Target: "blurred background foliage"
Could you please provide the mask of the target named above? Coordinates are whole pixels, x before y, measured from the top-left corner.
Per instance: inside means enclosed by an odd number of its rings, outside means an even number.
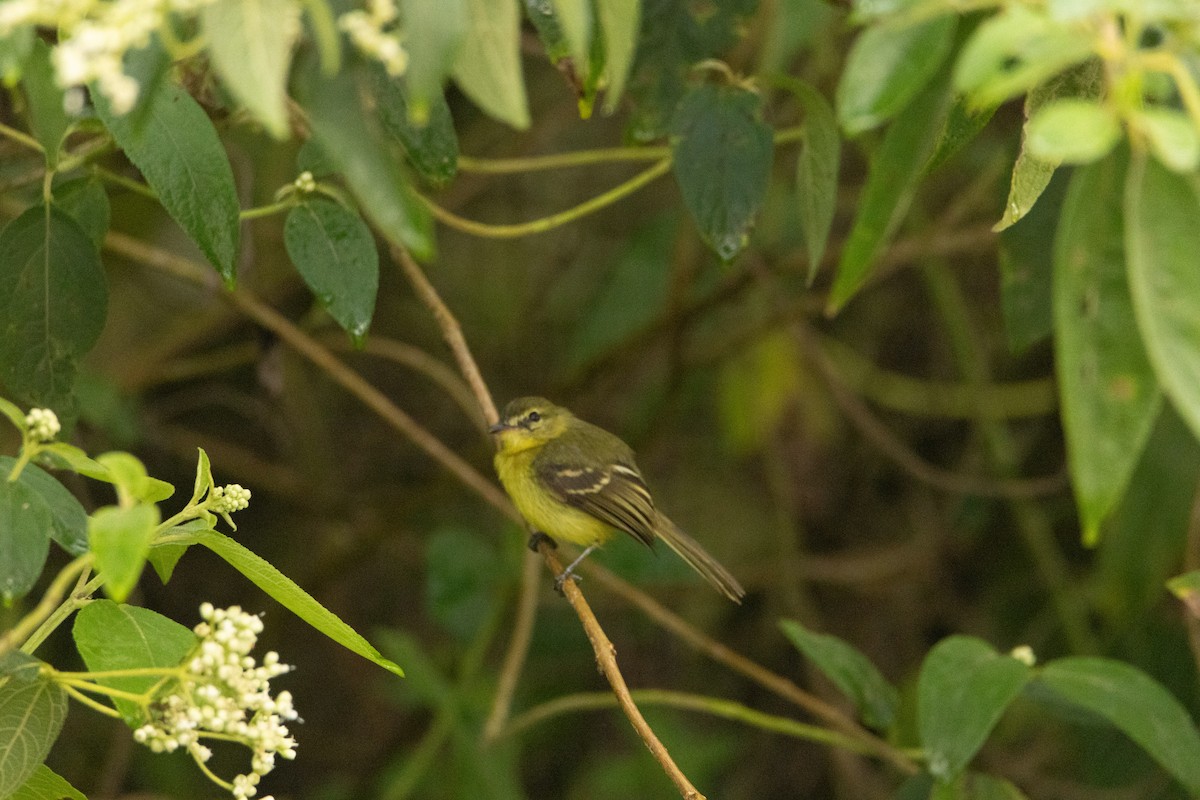
[[[815,265],[798,219],[798,144],[777,141],[762,208],[742,251],[726,263],[705,242],[675,181],[660,179],[586,217],[532,235],[492,239],[440,224],[426,273],[458,320],[496,400],[541,393],[628,440],[663,507],[739,577],[750,592],[740,608],[727,604],[666,552],[651,557],[633,541],[615,541],[594,558],[721,643],[838,705],[838,689],[799,654],[777,623],[785,617],[853,643],[901,690],[893,743],[915,745],[916,672],[929,648],[951,632],[976,635],[1002,651],[1028,644],[1041,660],[1072,654],[1106,655],[1141,667],[1194,711],[1200,698],[1180,607],[1162,587],[1199,549],[1193,511],[1200,446],[1170,405],[1157,419],[1125,493],[1094,548],[1084,548],[1068,475],[1050,335],[1049,261],[1068,176],[1061,169],[1029,215],[998,235],[1025,115],[1009,102],[925,173],[862,291],[829,316],[834,272],[884,135],[873,129],[843,143],[828,256]],[[211,554],[192,549],[167,587],[145,576],[136,600],[190,626],[198,598],[264,611],[264,645],[299,668],[285,680],[303,716],[298,760],[275,772],[264,789],[281,798],[671,797],[673,787],[611,704],[522,722],[521,713],[553,699],[606,690],[577,620],[543,575],[532,642],[515,690],[513,727],[489,742],[482,735],[513,626],[526,535],[317,368],[229,305],[214,287],[201,288],[107,251],[108,323],[79,371],[74,440],[90,452],[129,447],[160,477],[187,487],[198,445],[210,454],[218,483],[234,480],[254,490],[254,504],[239,516],[239,538],[364,633],[408,673],[400,681],[331,643],[271,603]],[[460,152],[475,158],[518,158],[664,140],[694,63],[720,57],[733,76],[795,74],[832,99],[858,31],[848,5],[811,0],[644,0],[640,41],[623,103],[581,119],[588,81],[552,63],[538,4],[530,4],[519,39],[531,125],[514,131],[451,88],[446,93]],[[243,222],[236,281],[315,337],[471,465],[490,476],[491,445],[434,322],[384,248],[370,333],[357,348],[306,286],[288,257],[281,214]],[[713,798],[926,797],[929,785],[907,784],[867,758],[714,714],[647,705],[646,716],[694,783]],[[1166,798],[1186,795],[1122,734],[1034,692],[1010,708],[974,764],[1038,798]],[[582,583],[634,689],[671,689],[733,700],[767,713],[797,717],[789,702],[706,658],[590,577]],[[598,196],[644,169],[646,162],[613,160],[551,171],[466,169],[426,194],[455,215],[499,225],[535,221]],[[74,708],[49,764],[91,796],[210,796],[186,758],[147,754],[116,723]],[[188,64],[184,81],[216,120],[244,208],[269,205],[315,155],[247,124],[201,63]],[[199,251],[151,199],[108,181],[113,229],[202,261]],[[767,78],[758,82],[763,118],[777,132],[808,118],[796,95]],[[9,140],[0,159],[9,196],[19,196],[33,159]],[[129,180],[138,174],[116,155],[101,163]],[[108,501],[74,481],[89,508]],[[11,125],[21,103],[10,100],[2,113]]]

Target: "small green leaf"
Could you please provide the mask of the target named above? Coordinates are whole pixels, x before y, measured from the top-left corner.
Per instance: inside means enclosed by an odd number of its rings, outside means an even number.
[[[86,796],[73,787],[70,783],[41,763],[28,779],[8,800],[87,800]]]
[[[641,0],[595,0],[596,18],[604,40],[605,62],[603,72],[605,83],[604,111],[612,114],[617,108],[625,87],[635,55],[641,18]]]
[[[937,143],[924,169],[926,173],[933,172],[978,136],[995,114],[996,106],[976,108],[960,96],[955,98],[949,109],[943,126],[938,136]]]
[[[147,558],[164,585],[169,582],[179,561],[189,548],[191,544],[167,543],[156,540],[152,545]],[[217,517],[209,512],[203,512],[200,516],[185,523],[172,528],[164,534],[183,534],[213,529],[217,521]]]
[[[0,398],[0,414],[9,419],[22,435],[27,431],[26,415],[19,407],[4,398]]]
[[[342,620],[268,562],[233,540],[213,530],[201,530],[179,537],[178,544],[199,543],[213,551],[266,593],[324,635],[351,651],[398,675],[404,675],[400,667],[382,656],[374,647]]]
[[[897,26],[893,23],[875,24],[860,34],[851,48],[837,88],[837,116],[847,134],[853,136],[878,126],[896,115],[931,82],[949,53],[953,42],[957,18],[953,15],[945,15],[914,25]]]
[[[820,668],[854,704],[866,724],[879,731],[889,731],[895,720],[898,692],[882,675],[866,656],[843,640],[833,636],[809,631],[796,621],[782,619],[780,626],[793,645]]]
[[[1019,353],[1049,337],[1053,329],[1052,288],[1054,242],[1069,175],[1064,171],[1051,180],[1036,205],[1015,224],[1002,230],[999,237],[1001,278],[1000,288],[1006,338],[1010,352]]]
[[[797,209],[808,256],[808,283],[813,283],[824,256],[836,208],[841,145],[836,119],[833,111],[822,95],[810,85],[797,80],[789,80],[785,85],[797,96],[805,109],[805,134],[798,157],[796,181]]]
[[[0,695],[0,797],[7,798],[24,786],[45,759],[60,732],[67,713],[67,696],[65,690],[40,673],[40,661],[19,652],[9,652],[0,661]]]
[[[215,484],[211,470],[211,464],[206,452],[202,448],[198,448],[198,460],[194,485],[193,494],[190,500],[191,505],[197,504]]]
[[[1054,306],[1056,367],[1070,468],[1086,544],[1098,541],[1100,524],[1116,506],[1126,488],[1160,408],[1161,393],[1138,334],[1127,278],[1124,245],[1124,190],[1128,159],[1124,153],[1115,153],[1104,160],[1075,172],[1067,195],[1055,247]]]
[[[300,30],[300,5],[293,0],[217,0],[202,9],[201,18],[209,56],[218,75],[236,99],[242,103],[274,138],[283,139],[289,135],[286,84],[295,39]]]
[[[109,600],[96,600],[80,609],[73,626],[73,636],[76,646],[88,669],[95,672],[147,668],[170,668],[181,664],[197,644],[197,638],[192,631],[167,617],[145,608],[122,604]],[[145,693],[160,680],[157,675],[114,677],[98,679],[104,686],[135,694]],[[144,721],[141,707],[134,700],[114,699],[115,706],[130,727],[136,727]]]
[[[134,500],[146,503],[156,503],[171,497],[174,492],[174,486],[166,482],[149,476],[142,462],[130,453],[117,451],[100,454],[96,460],[107,472],[108,480]]]
[[[92,348],[104,325],[107,306],[107,287],[104,271],[93,242],[73,219],[53,207],[34,206],[9,223],[0,234],[0,283],[6,290],[0,293],[0,380],[13,393],[45,406],[61,406],[75,380],[78,359]]]
[[[285,224],[284,237],[287,252],[308,286],[320,303],[357,343],[365,338],[373,315],[379,278],[378,253],[370,230],[358,214],[331,200],[313,196],[289,211]]]
[[[6,605],[26,594],[40,576],[49,550],[51,514],[43,498],[24,481],[11,482],[0,478],[0,597]]]
[[[1169,591],[1185,604],[1192,616],[1200,618],[1200,570],[1194,570],[1171,579],[1166,584]]]
[[[478,536],[458,529],[436,531],[426,546],[426,601],[433,617],[460,641],[469,641],[491,616],[500,577],[497,567],[499,560],[495,547]]]
[[[357,72],[348,69],[328,78],[317,72],[315,61],[309,58],[301,66],[302,84],[309,95],[300,98],[308,111],[313,134],[324,153],[345,179],[364,212],[375,224],[380,233],[406,247],[418,258],[430,258],[434,249],[432,224],[428,212],[413,194],[403,170],[375,124],[374,115],[364,110]]]
[[[381,125],[384,131],[401,142],[410,163],[423,178],[435,186],[445,185],[457,175],[459,148],[451,112],[443,94],[439,93],[430,95],[426,102],[424,123],[419,125],[413,122],[413,110],[407,94],[411,85],[390,77],[382,67],[373,67],[369,70]]]
[[[103,465],[89,457],[82,449],[64,442],[54,442],[43,447],[41,452],[53,469],[66,469],[96,480],[107,482],[112,482],[112,477],[107,469]]]
[[[589,0],[549,0],[552,6],[567,43],[574,64],[579,74],[586,72],[591,47],[593,22],[592,11]]]
[[[435,105],[444,105],[443,85],[459,54],[470,25],[467,0],[401,0],[400,9],[406,35],[405,45],[410,57],[409,65],[404,77],[412,102],[408,111],[409,119],[413,127],[421,128],[431,119],[430,114]]]
[[[1098,160],[1112,150],[1121,137],[1121,128],[1113,113],[1106,107],[1090,101],[1077,99],[1063,99],[1048,103],[1037,110],[1028,121],[1024,144],[1031,155],[1045,162],[1083,164]]]
[[[75,496],[55,478],[33,464],[26,464],[17,481],[40,497],[50,515],[50,537],[72,556],[79,556],[87,551],[87,514]],[[10,474],[15,461],[12,457],[0,456],[0,479]]]
[[[1193,172],[1200,161],[1200,137],[1195,126],[1184,112],[1166,108],[1147,108],[1133,111],[1130,117],[1130,123],[1144,134],[1155,157],[1172,171],[1183,173]]]
[[[35,40],[31,54],[25,65],[22,82],[27,103],[30,129],[44,149],[47,166],[52,169],[57,166],[61,143],[70,123],[63,104],[63,91],[58,85],[51,59],[50,47],[40,38]]]
[[[762,103],[759,95],[739,88],[706,84],[692,88],[685,96],[672,121],[673,169],[685,202],[704,239],[723,261],[731,261],[746,245],[749,232],[766,192],[773,150],[772,130],[761,118]]]
[[[1004,711],[1033,676],[1030,667],[1014,658],[998,653],[982,640],[963,636],[953,636],[939,642],[924,659],[918,679],[918,723],[921,741],[926,753],[929,771],[941,781],[952,780],[965,768],[983,743]]]
[[[141,172],[167,211],[195,242],[229,286],[236,280],[236,261],[240,233],[239,206],[232,170],[219,136],[201,106],[179,86],[168,79],[146,91],[144,119],[135,121],[130,114],[118,117],[100,92],[91,92],[97,113],[127,156]]]
[[[1128,664],[1108,659],[1089,657],[1069,657],[1048,663],[1039,674],[1039,682],[1067,700],[1107,720],[1144,749],[1193,795],[1200,793],[1200,736],[1193,721],[1181,704],[1163,687],[1143,672]]]
[[[93,242],[98,251],[102,246],[110,225],[111,212],[108,197],[100,180],[93,176],[89,176],[68,181],[54,186],[52,204],[77,222]]]
[[[1138,325],[1149,356],[1165,392],[1195,435],[1200,436],[1200,283],[1195,279],[1200,266],[1200,195],[1192,177],[1171,172],[1157,161],[1137,153],[1128,173],[1126,200],[1126,243],[1130,283]]]
[[[892,122],[871,162],[866,183],[859,204],[859,211],[843,250],[828,301],[827,313],[836,313],[865,283],[879,254],[892,237],[907,213],[920,178],[936,144],[938,134],[943,128],[948,106],[948,84],[943,78],[929,86]]]
[[[98,571],[105,579],[105,588],[110,597],[120,601],[127,597],[141,575],[160,516],[157,507],[152,505],[136,505],[131,507],[106,506],[96,510],[89,519],[88,536]]]
[[[516,0],[467,0],[470,24],[466,38],[453,67],[453,77],[465,94],[485,113],[519,130],[529,128],[530,120],[520,56],[520,12]]]

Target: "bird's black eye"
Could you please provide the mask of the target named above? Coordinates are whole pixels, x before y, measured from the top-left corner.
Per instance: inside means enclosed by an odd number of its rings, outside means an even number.
[[[537,411],[530,411],[526,417],[526,421],[531,424],[539,422],[541,419],[541,414]]]

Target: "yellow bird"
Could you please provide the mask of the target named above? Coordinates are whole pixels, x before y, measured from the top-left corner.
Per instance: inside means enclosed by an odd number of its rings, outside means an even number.
[[[621,530],[651,548],[660,539],[729,599],[739,603],[745,592],[735,577],[657,508],[636,464],[632,449],[616,436],[573,415],[570,411],[539,397],[522,397],[507,404],[500,422],[489,429],[496,439],[495,467],[504,487],[534,531],[586,548],[559,576],[559,586],[588,554]]]

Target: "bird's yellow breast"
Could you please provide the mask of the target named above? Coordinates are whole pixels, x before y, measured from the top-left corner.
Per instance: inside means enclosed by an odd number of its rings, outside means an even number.
[[[606,541],[616,533],[612,528],[594,517],[561,501],[540,483],[533,462],[539,451],[537,447],[513,452],[499,451],[495,457],[495,466],[500,480],[524,518],[536,529],[556,540],[584,546]]]

